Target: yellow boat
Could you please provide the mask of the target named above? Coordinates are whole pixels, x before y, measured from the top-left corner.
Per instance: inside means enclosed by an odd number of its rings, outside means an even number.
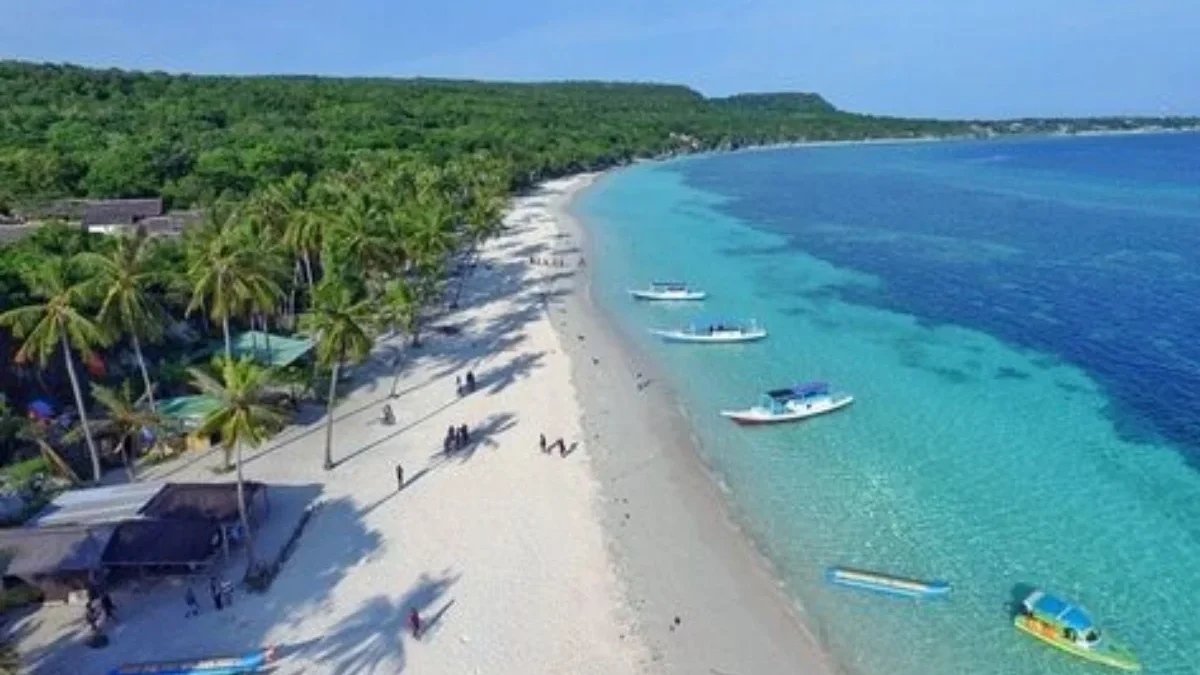
[[[1100,631],[1082,609],[1054,596],[1041,591],[1033,591],[1021,604],[1019,613],[1013,618],[1016,628],[1044,642],[1078,657],[1127,671],[1141,671],[1141,665],[1132,651],[1101,636]]]

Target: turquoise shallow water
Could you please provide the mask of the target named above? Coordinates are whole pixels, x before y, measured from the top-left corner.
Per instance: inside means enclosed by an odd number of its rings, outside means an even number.
[[[733,214],[729,197],[689,186],[689,166],[722,158],[639,166],[606,177],[574,204],[590,232],[597,299],[636,343],[660,363],[702,442],[701,454],[730,488],[733,503],[758,545],[773,560],[816,632],[845,671],[867,675],[1073,673],[1103,671],[1016,634],[1007,607],[1019,583],[1052,589],[1084,604],[1110,633],[1133,645],[1150,673],[1200,673],[1200,475],[1179,446],[1119,432],[1112,391],[1071,359],[949,321],[862,300],[884,293],[897,281],[813,257],[789,234]],[[829,379],[858,398],[850,410],[800,425],[747,431],[718,417],[718,410],[752,403],[761,391],[810,379]],[[822,573],[831,564],[846,564],[953,582],[955,592],[947,602],[917,604],[830,588]],[[772,331],[765,343],[743,346],[694,347],[662,344],[646,334],[646,328],[678,324],[698,314],[757,318]],[[626,291],[661,277],[682,277],[713,293],[702,307],[632,303]],[[804,151],[789,151],[791,159],[765,151],[758,162],[804,161]],[[836,162],[853,163],[859,148],[838,148]],[[1157,208],[1190,209],[1185,200]],[[1087,191],[1061,190],[1068,201]]]

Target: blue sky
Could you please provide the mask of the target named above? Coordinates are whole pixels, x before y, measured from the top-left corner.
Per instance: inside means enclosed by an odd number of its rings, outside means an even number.
[[[325,0],[0,0],[0,57],[201,73],[298,73],[387,76],[437,76],[519,80],[582,79],[661,81],[687,84],[709,95],[771,90],[817,91],[842,108],[871,113],[950,117],[1148,113],[1200,114],[1200,0],[656,0]]]

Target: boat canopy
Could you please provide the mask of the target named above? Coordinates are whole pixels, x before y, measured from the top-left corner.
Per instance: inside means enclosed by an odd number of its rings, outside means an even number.
[[[1026,605],[1035,617],[1045,621],[1073,629],[1082,634],[1094,629],[1094,624],[1088,615],[1079,607],[1072,605],[1057,597],[1046,593],[1041,593],[1036,597],[1031,597],[1026,600]]]
[[[801,384],[788,388],[769,391],[767,394],[770,398],[782,401],[820,395],[825,395],[829,393],[829,384],[825,382],[812,382]]]
[[[651,284],[652,287],[683,288],[687,287],[687,283],[680,281],[653,281]]]

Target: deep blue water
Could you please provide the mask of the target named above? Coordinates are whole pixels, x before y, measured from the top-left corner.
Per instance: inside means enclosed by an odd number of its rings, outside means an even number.
[[[1082,675],[1098,668],[1022,637],[1012,628],[1008,604],[1024,584],[1055,590],[1089,608],[1108,632],[1132,644],[1151,673],[1200,674],[1200,344],[1194,337],[1200,322],[1200,136],[1173,135],[801,148],[714,156],[632,167],[603,178],[573,206],[589,230],[594,294],[636,346],[657,361],[700,440],[697,450],[729,488],[733,507],[754,541],[774,563],[808,622],[840,667],[853,675]],[[797,425],[748,431],[720,418],[719,410],[749,405],[765,390],[820,378],[857,397],[849,410]],[[950,581],[955,589],[946,603],[913,605],[828,587],[822,571],[838,563]],[[755,318],[771,331],[765,342],[736,346],[667,345],[650,337],[646,329],[683,324],[700,314]],[[704,303],[677,305],[632,302],[627,291],[660,277],[682,277],[711,293]]]
[[[784,246],[882,279],[878,286],[851,285],[831,290],[841,299],[914,315],[924,321],[970,327],[1011,343],[1058,357],[1089,372],[1114,399],[1109,413],[1120,432],[1132,440],[1171,440],[1200,469],[1200,242],[1200,134],[1049,139],[850,148],[838,147],[737,155],[679,165],[688,185],[730,198],[718,208],[754,226],[786,237]],[[968,374],[951,369],[943,373],[948,382],[964,380]],[[1020,377],[1022,373],[1005,371],[997,377]]]

